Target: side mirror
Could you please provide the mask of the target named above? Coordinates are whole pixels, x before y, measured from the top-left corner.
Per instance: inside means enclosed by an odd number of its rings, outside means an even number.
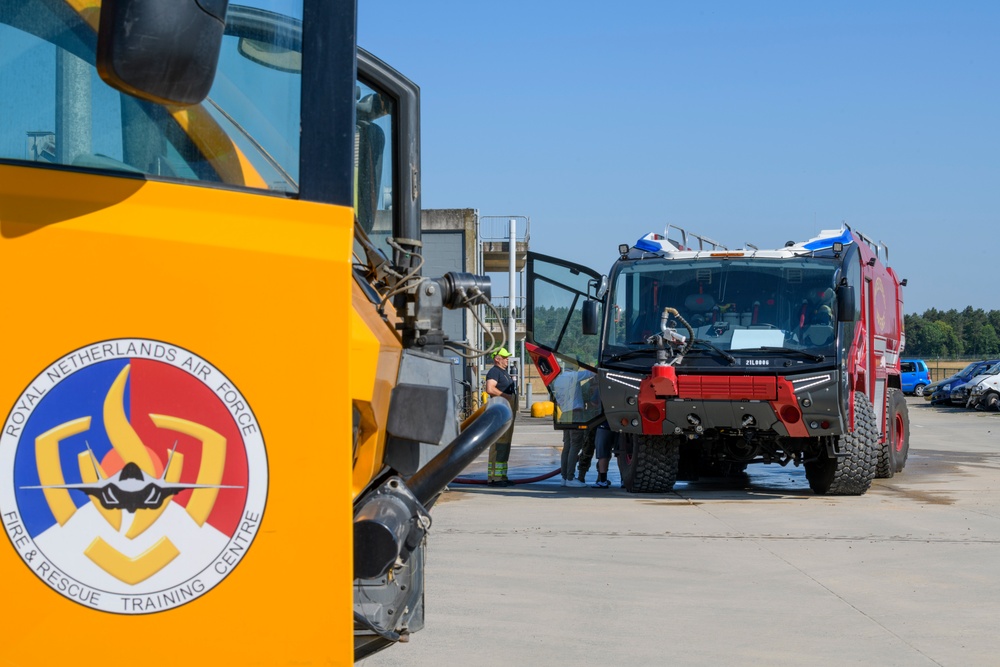
[[[849,285],[841,285],[836,288],[837,306],[837,320],[841,322],[857,322],[858,316],[856,298],[854,287]]]
[[[207,96],[214,80],[223,36],[228,0],[104,0],[101,10],[96,55],[97,69],[102,79],[111,86],[130,95],[161,104],[187,106],[199,103]]]
[[[600,302],[589,299],[583,302],[582,321],[582,332],[586,335],[596,335],[599,331],[600,324],[599,313],[599,308]]]

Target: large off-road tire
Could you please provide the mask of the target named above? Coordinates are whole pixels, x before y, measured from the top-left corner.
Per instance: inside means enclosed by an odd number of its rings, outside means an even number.
[[[889,389],[887,397],[885,422],[886,440],[880,447],[876,474],[876,478],[891,478],[897,473],[902,471],[908,456],[909,431],[908,412],[905,398],[899,389]]]
[[[876,473],[879,453],[879,434],[876,427],[876,418],[871,404],[861,392],[855,392],[855,430],[839,437],[839,448],[845,452],[844,456],[831,458],[825,457],[805,464],[806,476],[812,490],[819,495],[862,495],[869,489]]]
[[[673,436],[664,436],[624,434],[620,437],[617,461],[623,488],[632,493],[659,493],[672,491],[678,476],[680,440]]]
[[[878,448],[878,453],[875,478],[882,479],[892,478],[896,472],[895,451],[894,447],[890,444],[890,433],[893,423],[891,415],[891,409],[892,393],[895,389],[889,389],[886,399],[884,419],[884,430],[886,435],[885,440]]]
[[[908,409],[905,398],[899,390],[893,389],[889,391],[887,415],[888,449],[895,474],[902,472],[907,461],[910,435]]]

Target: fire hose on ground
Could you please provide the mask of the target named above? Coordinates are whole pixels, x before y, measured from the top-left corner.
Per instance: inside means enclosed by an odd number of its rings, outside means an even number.
[[[549,479],[561,473],[561,468],[556,468],[550,472],[528,478],[518,479],[508,479],[508,482],[513,485],[525,484],[539,482]],[[489,480],[466,477],[457,477],[450,483],[455,484],[478,485],[487,485]],[[461,430],[463,430],[476,419],[485,406],[482,406],[461,423]]]
[[[516,485],[543,481],[551,478],[561,473],[561,468],[557,468],[550,472],[529,478],[517,479],[508,479],[508,483]],[[451,482],[455,484],[486,485],[489,480],[461,477],[457,477]]]

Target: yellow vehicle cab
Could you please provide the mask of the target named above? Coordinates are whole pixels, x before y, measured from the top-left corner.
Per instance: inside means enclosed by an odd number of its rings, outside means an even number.
[[[423,625],[423,551],[431,506],[446,483],[502,432],[511,415],[505,404],[489,404],[472,426],[459,434],[440,324],[440,309],[463,307],[488,298],[489,285],[479,277],[455,273],[433,280],[420,276],[418,88],[378,59],[356,49],[354,3],[290,0],[238,5],[219,0],[0,0],[0,274],[9,314],[0,336],[0,517],[7,540],[0,547],[5,602],[4,665],[106,664],[108,652],[140,656],[144,665],[345,664],[397,641]],[[414,454],[421,443],[441,452],[423,467]]]

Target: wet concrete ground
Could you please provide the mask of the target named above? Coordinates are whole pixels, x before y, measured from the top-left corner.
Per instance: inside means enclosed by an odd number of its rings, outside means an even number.
[[[563,488],[553,479],[501,489],[453,484],[435,507],[429,545],[426,596],[427,626],[408,642],[365,660],[364,665],[605,665],[614,661],[640,665],[992,665],[1000,663],[1000,492],[1000,414],[932,407],[921,399],[910,398],[911,454],[903,475],[876,481],[864,497],[814,496],[801,468],[751,465],[744,483],[710,482],[679,483],[672,493],[632,495],[618,487],[617,471],[612,460],[613,489]],[[518,419],[510,470],[514,478],[533,477],[557,469],[562,440],[547,420]],[[465,476],[485,478],[485,456],[470,465]]]
[[[549,479],[528,482],[559,471],[562,446],[561,433],[553,431],[551,419],[518,418],[509,464],[510,476],[517,486],[526,483],[559,487],[561,477],[558,473]],[[708,479],[691,482],[677,482],[675,492],[718,491],[741,489],[747,493],[765,493],[794,494],[805,491],[812,495],[805,477],[803,468],[789,464],[784,467],[777,464],[749,466],[745,477],[734,480]],[[463,474],[459,479],[474,482],[486,481],[487,454],[483,453]],[[612,458],[609,468],[609,479],[620,492],[620,478],[616,461]],[[593,461],[586,475],[587,483],[591,485],[596,481],[596,461]],[[458,491],[471,485],[459,483],[452,485],[451,490]]]

